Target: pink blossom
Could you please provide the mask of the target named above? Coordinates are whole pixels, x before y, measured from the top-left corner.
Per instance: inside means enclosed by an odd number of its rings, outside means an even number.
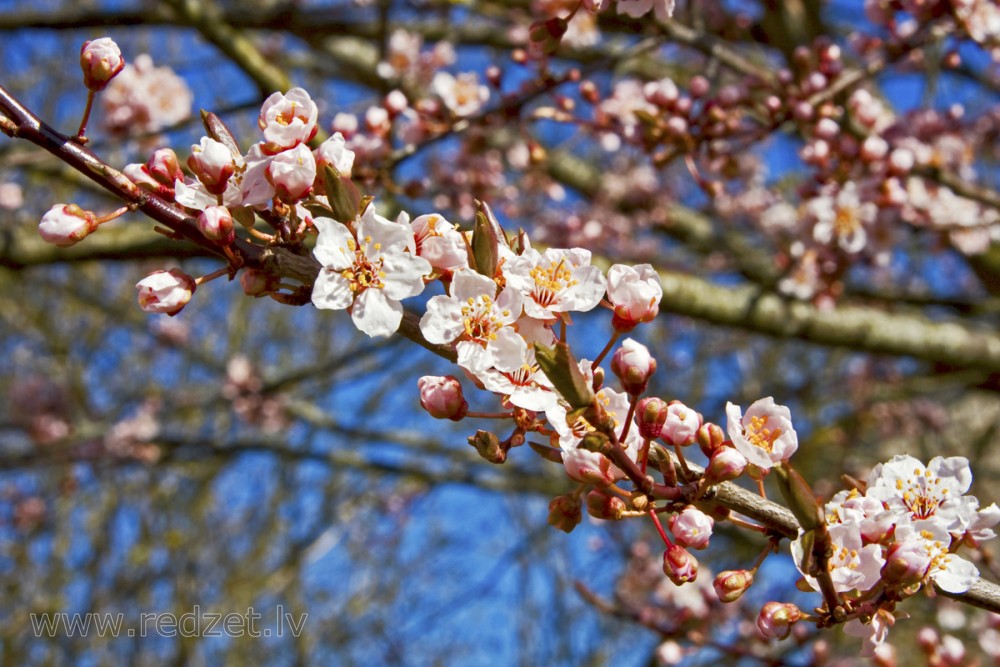
[[[137,283],[139,305],[143,311],[151,313],[160,313],[172,316],[177,314],[191,299],[196,288],[196,281],[189,275],[183,271],[175,268],[168,271],[160,270],[156,271]]]
[[[669,522],[669,529],[680,545],[688,548],[703,549],[708,546],[713,530],[714,522],[712,518],[694,506],[690,505],[680,512],[671,516]]]
[[[665,575],[675,584],[679,586],[693,581],[697,578],[698,568],[698,561],[682,546],[678,544],[670,544],[663,555],[663,570]]]
[[[537,319],[548,320],[557,319],[562,312],[591,310],[600,302],[605,292],[606,280],[597,267],[591,265],[591,252],[583,249],[548,249],[543,253],[530,248],[502,265],[502,271],[507,283],[525,296],[524,307],[526,314]]]
[[[296,87],[289,90],[287,94],[276,92],[267,98],[263,104],[258,119],[258,125],[263,132],[266,145],[265,152],[274,154],[309,141],[317,132],[318,108],[304,89]]]
[[[671,401],[667,408],[667,417],[660,434],[663,439],[672,444],[682,446],[691,443],[701,425],[701,421],[697,412],[689,408],[679,401]]]
[[[275,155],[266,168],[266,176],[274,187],[276,195],[286,201],[291,202],[305,197],[311,190],[316,179],[317,171],[315,159],[311,150],[304,144],[300,144],[292,148],[281,152]]]
[[[662,21],[667,21],[673,16],[675,0],[617,0],[617,14],[625,14],[633,18],[639,18],[647,14],[652,10],[657,20]]]
[[[757,620],[757,628],[763,638],[767,639],[776,638],[780,640],[788,637],[792,627],[801,617],[801,612],[794,604],[775,602],[766,602],[762,608]]]
[[[616,264],[609,269],[607,279],[607,296],[614,309],[612,324],[616,330],[624,332],[630,331],[641,322],[650,322],[657,316],[659,303],[662,297],[662,289],[659,276],[650,264],[631,266]]]
[[[488,87],[479,83],[478,76],[475,72],[460,73],[457,77],[447,72],[439,72],[435,76],[431,85],[432,91],[439,97],[446,107],[459,117],[469,116],[478,112],[489,98],[490,93]]]
[[[237,166],[232,153],[224,144],[208,137],[203,137],[198,145],[193,145],[187,162],[189,167],[208,191],[213,194],[220,194],[226,191],[229,179],[233,176]]]
[[[313,286],[312,301],[317,308],[338,310],[348,309],[357,328],[370,336],[389,336],[397,330],[402,319],[401,299],[418,295],[424,288],[423,278],[432,269],[427,261],[410,253],[407,249],[413,242],[410,226],[390,221],[376,213],[373,205],[369,205],[357,221],[357,239],[346,225],[328,218],[318,217],[313,221],[320,235],[313,253],[323,267]]]
[[[497,285],[493,280],[468,269],[455,272],[451,287],[451,294],[432,297],[420,322],[420,330],[429,342],[440,344],[455,343],[459,365],[477,375],[493,367],[502,371],[515,371],[522,366],[527,345],[513,326],[521,314],[522,297],[517,291],[508,287],[497,294]]]
[[[101,96],[104,122],[113,132],[138,134],[158,131],[181,122],[190,117],[193,100],[193,94],[183,79],[167,67],[154,67],[152,59],[147,54],[140,54],[133,63],[126,64],[120,75],[113,79]]]
[[[455,271],[468,266],[467,246],[465,238],[453,224],[438,214],[420,215],[410,223],[413,228],[417,255],[426,258],[436,270],[443,272]]]
[[[735,447],[751,463],[763,470],[768,470],[779,462],[788,460],[798,447],[797,435],[792,425],[789,408],[775,403],[771,396],[754,402],[744,415],[740,407],[728,402],[726,410],[728,419],[727,432]]]

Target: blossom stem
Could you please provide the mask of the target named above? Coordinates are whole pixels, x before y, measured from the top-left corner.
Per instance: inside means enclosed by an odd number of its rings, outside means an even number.
[[[96,221],[98,225],[103,223],[108,222],[117,218],[133,209],[132,207],[128,206],[124,206],[108,214],[97,219]]]
[[[195,284],[199,286],[229,273],[229,267],[223,267],[211,273],[201,277],[195,279]]]
[[[268,243],[271,243],[275,241],[275,237],[259,231],[252,227],[248,227],[247,230],[250,235],[256,238],[264,241]]]
[[[637,396],[629,395],[629,408],[622,431],[618,438],[620,442],[624,442],[630,429],[630,426],[633,420],[637,403]]]
[[[737,526],[750,530],[765,534],[769,533],[769,529],[763,526],[757,525],[736,517],[731,514],[725,519]],[[767,550],[771,550],[769,546]]]
[[[655,509],[650,509],[648,513],[656,529],[664,543],[668,548],[674,545],[667,535],[656,513]]]
[[[651,443],[651,439],[645,438],[644,437],[642,446],[640,450],[640,465],[641,471],[645,474],[647,469],[647,465],[649,452]]]
[[[93,90],[88,90],[88,94],[85,108],[81,120],[78,131],[73,140],[81,145],[85,145],[88,140],[86,136],[86,131],[96,94]]]
[[[688,466],[682,450],[683,450],[682,445],[674,444],[674,448],[678,461],[683,472],[683,475],[686,481],[692,478],[692,474]]]
[[[612,334],[610,339],[599,355],[595,359],[592,364],[592,367],[597,367],[612,348],[617,341],[620,334],[618,331],[614,331]]]
[[[469,417],[491,419],[509,419],[513,418],[513,413],[497,412],[493,413],[487,412],[482,412],[468,411],[465,416]]]

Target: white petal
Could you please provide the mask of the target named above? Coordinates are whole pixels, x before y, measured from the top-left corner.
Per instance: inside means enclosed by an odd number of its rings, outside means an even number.
[[[402,318],[403,308],[399,302],[387,299],[381,290],[375,289],[367,289],[356,298],[351,314],[352,319],[357,328],[371,337],[384,336],[389,336],[398,330]]]

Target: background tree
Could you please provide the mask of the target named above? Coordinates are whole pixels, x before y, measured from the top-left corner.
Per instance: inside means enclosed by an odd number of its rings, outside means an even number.
[[[320,105],[320,141],[339,131],[354,154],[353,183],[387,215],[439,213],[463,229],[473,229],[478,201],[488,202],[508,231],[523,227],[536,246],[590,247],[600,265],[652,263],[663,287],[660,316],[635,331],[660,362],[647,394],[683,401],[722,426],[727,400],[744,406],[768,394],[791,408],[800,441],[794,465],[824,499],[894,454],[966,456],[983,506],[995,497],[1000,338],[997,334],[997,161],[999,9],[987,2],[679,2],[671,19],[653,3],[472,2],[289,3],[167,0],[141,3],[0,3],[1,130],[24,139],[0,142],[0,193],[4,409],[0,419],[0,555],[3,664],[216,662],[446,664],[647,662],[821,664],[858,654],[857,639],[835,631],[805,632],[794,642],[752,643],[747,625],[768,599],[791,599],[795,571],[783,543],[741,602],[723,606],[712,596],[710,571],[750,567],[767,540],[719,523],[695,584],[675,588],[663,577],[656,534],[645,521],[587,522],[568,537],[547,526],[548,502],[573,487],[563,471],[524,447],[511,450],[503,467],[485,463],[465,439],[485,423],[433,421],[418,409],[417,377],[455,372],[410,316],[393,338],[363,337],[346,316],[307,305],[318,266],[309,253],[280,252],[277,266],[246,229],[226,251],[205,237],[184,212],[138,198],[113,172],[171,145],[184,160],[205,133],[195,109],[217,113],[245,151],[258,138],[261,103],[272,93],[301,85]],[[309,613],[303,634],[259,638],[34,636],[31,612],[188,613],[194,606],[217,611],[262,610],[262,626],[276,631],[275,609]],[[997,617],[920,597],[905,608],[921,618],[892,628],[897,657],[950,665],[998,659]],[[237,282],[205,282],[177,317],[144,314],[135,306],[135,283],[155,270],[179,267],[198,277],[228,266],[284,280],[270,298],[249,299]],[[73,138],[87,99],[75,56],[82,42],[108,34],[120,45],[128,65],[96,98],[84,149],[28,125],[25,110]],[[72,202],[103,216],[125,201],[141,209],[105,225],[73,247],[58,248],[39,237],[38,222],[55,203]],[[610,332],[607,313],[575,314],[570,339],[580,356],[596,357]],[[466,391],[473,410],[497,411],[495,398]],[[976,562],[985,581],[996,577],[988,545]],[[255,234],[285,235],[275,219],[259,221]],[[817,594],[801,594],[803,610],[819,604]],[[425,297],[405,305],[422,313]]]

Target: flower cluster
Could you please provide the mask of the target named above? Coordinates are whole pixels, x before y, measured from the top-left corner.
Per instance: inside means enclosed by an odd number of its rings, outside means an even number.
[[[930,583],[949,593],[966,592],[979,576],[977,568],[954,551],[963,544],[975,546],[995,536],[992,526],[1000,522],[1000,510],[995,503],[980,509],[978,498],[966,494],[973,480],[968,460],[962,457],[935,457],[926,465],[909,455],[898,455],[871,470],[864,492],[855,489],[838,493],[825,506],[827,528],[833,548],[827,567],[835,591],[846,594],[857,612],[846,629],[864,637],[869,651],[884,640],[892,620],[892,601],[916,591],[920,586]],[[793,555],[800,568],[805,554],[801,537],[792,544]],[[816,579],[803,571],[810,584],[818,590]]]

